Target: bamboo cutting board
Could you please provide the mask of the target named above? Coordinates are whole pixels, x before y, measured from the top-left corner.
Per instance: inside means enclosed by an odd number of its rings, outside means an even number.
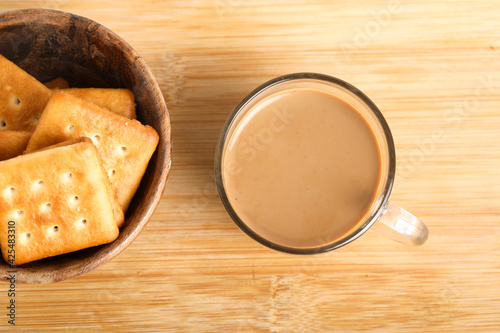
[[[158,332],[500,332],[500,21],[500,8],[495,1],[450,0],[446,1],[367,0],[361,1],[254,1],[250,0],[156,1],[4,1],[0,2],[0,11],[36,7],[52,8],[79,14],[103,24],[126,39],[149,64],[162,89],[171,115],[173,139],[173,164],[165,195],[148,225],[133,244],[111,262],[79,278],[48,285],[18,285],[16,328],[21,331]],[[371,231],[353,243],[333,252],[312,256],[285,255],[265,248],[242,233],[228,217],[218,197],[213,176],[213,158],[218,134],[230,110],[254,87],[278,75],[302,71],[320,72],[341,78],[360,88],[380,107],[392,130],[397,149],[397,176],[391,200],[420,217],[430,229],[429,241],[418,249],[394,243]],[[0,286],[0,330],[10,330],[6,315],[8,285]]]

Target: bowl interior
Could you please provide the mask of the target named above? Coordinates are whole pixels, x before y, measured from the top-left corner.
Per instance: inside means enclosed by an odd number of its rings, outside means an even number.
[[[44,283],[55,282],[85,274],[100,265],[113,258],[132,242],[147,222],[161,198],[169,172],[171,155],[171,139],[169,115],[163,96],[154,78],[146,64],[130,46],[118,36],[100,24],[79,16],[58,11],[39,9],[30,9],[0,13],[0,53],[42,82],[61,77],[67,80],[71,87],[129,88],[135,95],[137,120],[153,127],[158,132],[160,139],[157,150],[150,161],[147,170],[127,212],[124,225],[121,229],[119,237],[112,243],[46,259],[40,260],[13,268],[1,260],[0,267],[0,277],[7,280],[10,271],[16,271],[16,282],[33,283]]]

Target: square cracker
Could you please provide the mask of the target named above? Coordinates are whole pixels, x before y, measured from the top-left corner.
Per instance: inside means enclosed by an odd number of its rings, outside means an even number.
[[[131,119],[136,119],[134,94],[128,89],[100,88],[69,88],[63,90],[74,96],[88,101],[124,117]]]
[[[91,142],[78,142],[20,156],[0,163],[0,245],[3,257],[9,264],[9,253],[14,247],[15,253],[14,265],[18,265],[40,259],[112,242],[119,234],[106,184],[106,175],[102,170],[96,147]]]
[[[45,86],[53,90],[56,89],[61,89],[79,98],[86,100],[120,115],[130,119],[136,119],[134,94],[128,89],[116,88],[70,88],[68,82],[64,79],[59,77],[44,83]]]
[[[89,137],[97,148],[114,190],[121,208],[125,213],[141,181],[150,159],[154,152],[160,138],[152,127],[143,125],[138,121],[119,116],[105,109],[61,91],[55,91],[50,99],[37,127],[29,141],[26,153],[67,140],[84,136]]]
[[[21,155],[26,148],[30,137],[32,132],[21,131],[17,131],[5,130],[0,132],[0,161],[5,160]]]
[[[1,55],[0,56],[0,130],[16,130],[32,132],[36,126],[39,118],[47,103],[52,91],[22,69]]]
[[[104,179],[105,183],[108,193],[110,201],[112,205],[116,223],[119,228],[123,227],[124,221],[124,214],[117,200],[116,194],[109,180],[107,173],[102,164],[102,161],[99,156],[101,171],[107,176]],[[93,144],[92,140],[86,137],[78,137],[80,138],[73,139],[43,148],[36,151],[42,151],[58,147],[62,147],[82,142],[86,142],[92,144]]]

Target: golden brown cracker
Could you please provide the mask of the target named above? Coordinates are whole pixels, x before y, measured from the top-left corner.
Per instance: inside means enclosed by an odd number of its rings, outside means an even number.
[[[32,132],[22,131],[17,131],[5,130],[0,132],[0,161],[5,160],[21,155],[26,148],[28,142]]]
[[[136,118],[134,97],[131,91],[127,89],[97,88],[71,88],[63,90],[77,97],[86,100],[111,111],[117,114],[130,119],[134,119]]]
[[[132,198],[138,187],[147,167],[149,161],[155,150],[159,140],[158,134],[152,127],[143,125],[138,121],[124,118],[84,100],[75,97],[62,91],[56,91],[50,99],[37,127],[28,144],[26,152],[30,152],[51,145],[74,138],[85,136],[91,139],[98,150],[122,210],[126,212]]]
[[[15,130],[32,132],[36,126],[39,118],[47,103],[52,91],[22,69],[1,55],[0,56],[0,130]]]
[[[106,176],[101,169],[99,156],[94,145],[88,142],[81,142],[54,148],[19,156],[9,160],[0,162],[0,245],[3,257],[9,264],[11,258],[16,265],[111,242],[116,239],[119,233],[106,185]],[[14,254],[15,258],[8,256]]]
[[[44,83],[45,86],[50,89],[64,89],[69,88],[69,86],[68,82],[64,79],[60,77],[58,77],[50,81]]]
[[[110,201],[113,207],[114,214],[117,225],[120,229],[124,223],[124,214],[117,200],[116,194],[109,180],[107,173],[102,164],[102,161],[99,155],[99,157],[101,170],[106,176],[104,180],[106,184],[106,188],[107,188]],[[82,142],[86,142],[92,144],[93,144],[92,140],[87,137],[80,137],[55,144],[41,149],[36,151],[38,152],[46,150],[70,145]]]

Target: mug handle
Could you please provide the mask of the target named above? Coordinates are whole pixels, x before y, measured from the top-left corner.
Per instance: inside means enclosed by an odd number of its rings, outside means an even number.
[[[417,246],[422,245],[428,239],[428,228],[419,219],[407,211],[396,205],[390,202],[388,202],[382,215],[376,223],[370,228],[375,231],[391,239],[405,244]]]

